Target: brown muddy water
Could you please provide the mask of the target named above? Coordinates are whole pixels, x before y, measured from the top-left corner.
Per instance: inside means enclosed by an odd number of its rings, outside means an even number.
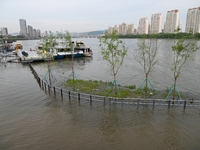
[[[5,66],[0,64],[0,150],[20,150],[67,149],[71,150],[84,149],[88,150],[99,149],[113,149],[117,150],[126,149],[146,149],[150,150],[157,149],[163,150],[180,149],[200,149],[200,107],[188,107],[184,112],[182,107],[173,107],[169,108],[160,106],[154,108],[142,105],[138,108],[131,105],[117,105],[119,104],[105,105],[100,102],[94,102],[91,107],[88,101],[84,101],[78,104],[76,100],[72,101],[65,99],[63,100],[50,96],[43,91],[39,86],[30,70],[29,66],[19,63],[9,63]],[[80,78],[95,80],[112,81],[112,77],[110,76],[108,66],[106,62],[102,60],[98,47],[97,39],[84,39],[86,45],[89,45],[93,48],[94,54],[93,58],[85,58],[75,59],[75,71]],[[160,60],[151,76],[151,82],[156,89],[164,89],[172,84],[172,74],[169,67],[171,60],[171,48],[162,50],[173,41],[168,40],[163,43],[158,56]],[[180,91],[188,92],[190,96],[198,99],[200,82],[198,77],[200,73],[199,66],[199,52],[196,53],[185,69],[178,86]],[[124,40],[129,48],[129,54],[119,74],[118,79],[121,84],[136,84],[137,87],[143,82],[144,78],[141,68],[133,59],[131,50],[135,45],[136,40]],[[55,76],[57,80],[56,85],[61,86],[68,76],[71,70],[69,61],[59,60],[52,67],[52,72]],[[47,63],[34,63],[33,66],[41,77],[45,77]],[[25,48],[34,48],[36,41],[17,41],[23,44]]]

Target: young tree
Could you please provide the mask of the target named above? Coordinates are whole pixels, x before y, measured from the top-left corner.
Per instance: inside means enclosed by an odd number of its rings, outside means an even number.
[[[52,33],[49,37],[43,39],[42,46],[42,50],[43,54],[49,57],[51,56],[53,59],[53,49],[56,42],[56,40],[54,36],[53,35]]]
[[[53,60],[53,49],[55,42],[55,38],[52,34],[47,38],[43,39],[42,48],[42,53],[46,56],[48,57],[52,57]],[[51,83],[55,81],[55,77],[52,75],[51,70],[50,62],[49,61],[47,66],[48,70],[45,76],[45,80],[50,83],[49,84],[50,86],[53,84]]]
[[[174,79],[174,83],[170,89],[170,90],[167,97],[171,94],[171,91],[173,91],[173,93],[172,95],[174,100],[177,90],[177,80],[181,73],[187,62],[187,61],[191,55],[193,53],[199,49],[199,47],[196,40],[193,40],[191,36],[191,38],[187,40],[182,37],[183,38],[176,38],[176,34],[175,36],[174,45],[172,46],[173,56],[173,61],[171,71],[172,69]],[[178,28],[179,29],[175,30],[175,33],[179,33],[180,29]],[[179,94],[179,98],[180,98],[180,94],[178,93]]]
[[[100,42],[99,46],[101,49],[101,54],[103,57],[103,59],[107,61],[110,65],[110,69],[113,75],[113,80],[114,78],[113,84],[115,92],[116,95],[117,91],[117,87],[118,83],[117,78],[117,74],[119,70],[120,67],[122,66],[125,55],[126,57],[127,52],[127,48],[125,47],[125,43],[123,43],[121,39],[120,41],[118,37],[116,31],[115,31],[110,34],[107,31],[104,36],[99,38],[99,42]],[[118,93],[119,95],[119,92]]]
[[[76,77],[74,70],[74,58],[73,60],[74,56],[74,40],[73,42],[70,34],[67,30],[64,36],[65,41],[66,45],[66,51],[68,47],[70,48],[71,52],[71,59],[72,57],[71,65],[72,71],[70,75],[69,74],[69,78],[71,75],[74,81]]]
[[[134,52],[134,57],[137,62],[141,65],[144,70],[145,75],[145,79],[143,83],[145,83],[146,86],[145,91],[145,97],[147,97],[147,92],[149,88],[153,88],[148,78],[149,78],[149,74],[152,70],[155,65],[158,61],[156,58],[157,52],[160,45],[158,42],[158,40],[153,38],[148,39],[144,37],[143,39],[138,39],[137,46],[137,47]],[[151,87],[148,87],[148,83],[149,83]],[[144,84],[140,85],[143,86],[143,85]]]

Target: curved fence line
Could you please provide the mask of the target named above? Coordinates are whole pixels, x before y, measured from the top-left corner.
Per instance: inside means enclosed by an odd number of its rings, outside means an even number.
[[[101,96],[83,93],[75,92],[60,88],[61,87],[51,86],[46,82],[40,78],[35,70],[29,62],[29,66],[40,87],[41,88],[47,93],[50,95],[53,95],[54,97],[58,97],[62,99],[74,100],[78,100],[79,104],[82,100],[90,101],[90,105],[92,105],[92,101],[99,101],[104,103],[104,106],[106,103],[110,104],[114,103],[115,104],[127,104],[136,105],[138,108],[140,104],[141,105],[145,105],[152,106],[153,109],[156,106],[165,106],[169,109],[172,106],[181,106],[185,110],[187,106],[200,107],[200,101],[198,100],[176,100],[156,99],[151,99],[131,98],[120,98]]]

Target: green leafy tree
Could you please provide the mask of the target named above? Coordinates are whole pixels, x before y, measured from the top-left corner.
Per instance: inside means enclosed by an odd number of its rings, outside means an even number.
[[[160,45],[160,44],[156,38],[150,38],[148,39],[144,36],[142,39],[138,39],[137,46],[137,47],[134,52],[134,57],[137,62],[141,65],[144,71],[145,75],[145,79],[143,83],[145,83],[146,87],[145,88],[145,97],[147,97],[147,93],[149,89],[153,89],[153,88],[149,80],[149,75],[155,65],[158,61],[156,58],[157,52]],[[151,87],[148,86],[148,82],[149,83]],[[142,83],[141,88],[143,85]]]
[[[168,94],[167,99],[171,92],[172,90],[173,92],[173,99],[175,99],[176,93],[177,91],[180,99],[180,95],[179,92],[175,89],[177,89],[177,81],[182,72],[182,71],[191,55],[193,53],[199,49],[199,47],[196,40],[193,40],[192,34],[189,35],[191,35],[191,39],[186,40],[184,37],[178,38],[175,37],[174,44],[172,47],[173,55],[173,62],[171,70],[172,70],[173,74],[174,82]],[[180,29],[178,28],[179,29],[175,30],[175,33],[179,33]]]
[[[43,39],[42,44],[42,48],[43,52],[46,56],[50,56],[48,55],[51,54],[53,58],[53,52],[54,46],[56,42],[56,39],[53,35],[52,33],[49,37]]]
[[[113,79],[114,79],[113,83],[115,94],[117,94],[117,87],[118,83],[117,78],[117,74],[119,70],[123,63],[125,57],[127,53],[127,48],[125,47],[125,43],[123,43],[123,41],[118,39],[117,32],[115,31],[110,34],[107,31],[104,36],[99,38],[99,42],[100,42],[99,46],[101,49],[101,55],[102,55],[104,60],[105,60],[109,63],[111,72],[113,75]],[[119,90],[118,93],[119,95]]]

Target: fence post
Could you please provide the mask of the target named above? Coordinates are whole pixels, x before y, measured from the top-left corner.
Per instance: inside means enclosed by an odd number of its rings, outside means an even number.
[[[184,111],[186,108],[186,99],[184,102]]]
[[[38,78],[38,82],[40,87],[41,87],[41,81],[39,76]]]
[[[153,101],[153,110],[155,106],[155,98]]]
[[[44,81],[45,93],[46,91],[46,83]]]
[[[42,81],[41,79],[41,84],[42,86],[41,86],[43,90],[43,79]]]
[[[169,110],[170,106],[171,101],[169,99],[168,104],[168,108]]]
[[[92,105],[92,95],[90,95],[90,105]]]
[[[56,92],[55,87],[53,87],[54,91],[54,95],[56,98]]]
[[[139,109],[139,105],[140,99],[138,99],[137,106]]]
[[[61,87],[61,98],[63,98],[63,94],[62,89]]]
[[[80,104],[80,93],[78,93],[78,101]]]
[[[48,83],[48,90],[50,96],[50,87]]]
[[[69,101],[71,99],[70,92],[71,91],[68,91]]]

